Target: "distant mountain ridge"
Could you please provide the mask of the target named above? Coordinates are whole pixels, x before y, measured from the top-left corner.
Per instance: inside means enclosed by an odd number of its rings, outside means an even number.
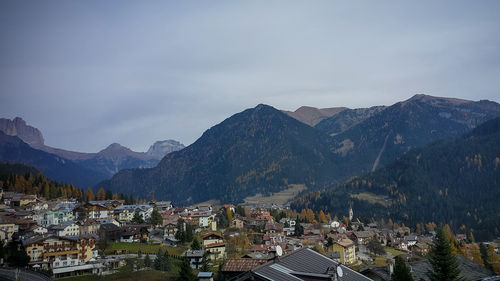
[[[181,204],[186,204],[214,199],[224,202],[238,202],[247,196],[259,193],[268,194],[286,189],[288,185],[298,183],[310,186],[319,186],[333,180],[339,168],[334,160],[336,156],[330,149],[331,137],[293,118],[270,106],[263,104],[236,114],[204,132],[196,142],[182,150],[170,153],[153,169],[137,169],[123,170],[102,184],[107,189],[136,194],[142,194],[146,198],[153,196],[158,199],[169,199]]]
[[[70,151],[51,147],[44,144],[44,139],[40,130],[29,125],[20,117],[17,117],[12,120],[4,118],[0,118],[0,131],[10,136],[16,136],[33,148],[53,155],[66,162],[73,162],[77,164],[74,169],[79,166],[85,170],[81,173],[88,176],[88,180],[82,180],[80,175],[77,181],[85,186],[93,185],[106,178],[109,178],[121,169],[138,168],[148,168],[156,166],[161,158],[168,152],[165,149],[163,156],[161,151],[157,151],[155,155],[142,152],[136,152],[119,144],[115,143],[96,153],[86,153]],[[60,178],[55,175],[50,171],[39,167],[43,163],[35,161],[34,163],[25,150],[25,154],[22,158],[25,164],[33,165],[52,178],[59,180]],[[170,152],[184,146],[179,143],[170,147]],[[65,181],[72,179],[64,177]],[[93,171],[95,175],[89,175]]]

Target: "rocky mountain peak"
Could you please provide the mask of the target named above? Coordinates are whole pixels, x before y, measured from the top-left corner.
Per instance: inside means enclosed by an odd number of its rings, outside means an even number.
[[[173,140],[169,139],[169,140],[158,141],[151,145],[146,154],[153,156],[158,159],[159,159],[163,158],[166,154],[183,149],[185,146],[181,143],[175,140]]]
[[[33,147],[44,147],[44,139],[42,133],[38,129],[27,124],[21,117],[17,117],[12,120],[5,118],[0,118],[0,131],[2,131],[6,134],[12,136],[16,136]]]

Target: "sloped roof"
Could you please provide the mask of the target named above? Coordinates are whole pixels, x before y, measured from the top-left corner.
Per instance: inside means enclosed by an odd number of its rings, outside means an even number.
[[[229,258],[231,259],[227,259],[222,269],[223,272],[245,272],[265,263],[269,260],[268,259],[264,259],[260,258],[261,259],[243,258]]]
[[[327,257],[308,248],[303,248],[281,257],[251,271],[261,279],[266,280],[284,281],[295,280],[331,280],[331,276],[326,274],[329,268],[340,266],[344,272],[342,279],[344,281],[369,281],[371,279],[356,272]]]

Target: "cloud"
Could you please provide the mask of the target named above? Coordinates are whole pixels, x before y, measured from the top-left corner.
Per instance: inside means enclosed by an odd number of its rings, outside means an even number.
[[[377,3],[369,1],[342,3],[326,1],[310,3],[290,1],[214,2],[199,1],[179,2],[155,1],[145,3],[137,1],[75,2],[5,1],[0,4],[0,35],[4,39],[0,47],[0,111],[8,117],[21,116],[42,130],[48,144],[73,150],[96,151],[115,141],[137,150],[144,150],[157,139],[175,138],[187,144],[191,143],[207,129],[235,113],[259,103],[267,103],[279,108],[292,110],[303,105],[322,107],[344,106],[357,107],[394,103],[417,93],[499,101],[497,77],[500,73],[500,20],[496,13],[500,5],[496,0],[477,3],[455,1],[406,3],[398,2]]]

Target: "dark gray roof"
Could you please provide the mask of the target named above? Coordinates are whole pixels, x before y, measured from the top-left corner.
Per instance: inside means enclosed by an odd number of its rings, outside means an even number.
[[[340,265],[344,273],[343,277],[339,280],[346,281],[363,281],[372,280],[350,269],[327,257],[308,248],[303,248],[277,259],[269,262],[264,265],[253,270],[253,273],[264,280],[286,281],[289,280],[331,280],[327,273],[328,268]]]
[[[486,277],[493,276],[494,274],[493,272],[471,261],[464,257],[457,255],[457,259],[459,267],[461,271],[461,276],[465,278],[465,280],[480,280]],[[422,261],[410,262],[411,270],[414,280],[429,280],[427,273],[430,269],[430,264],[427,259]]]

